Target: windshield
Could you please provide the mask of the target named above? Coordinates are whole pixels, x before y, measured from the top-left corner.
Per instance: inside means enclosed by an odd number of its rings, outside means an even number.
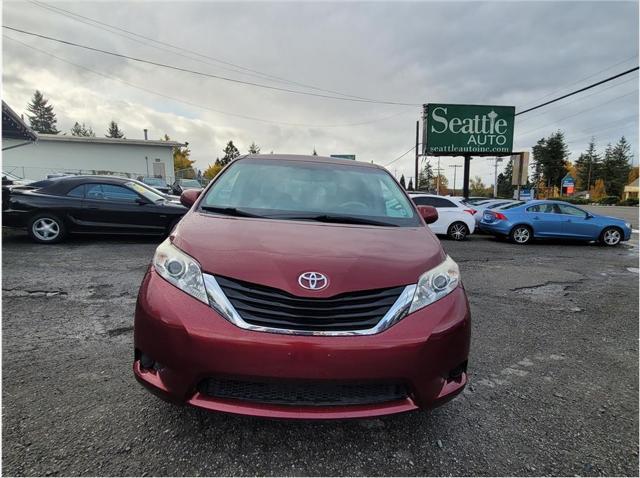
[[[160,200],[165,200],[164,195],[159,194],[155,192],[149,187],[137,182],[128,182],[124,185],[132,189],[144,197],[152,202],[157,202]]]
[[[183,180],[179,180],[179,184],[184,187],[198,188],[202,188],[201,184],[196,180],[191,179],[181,179]]]
[[[418,226],[420,223],[409,201],[394,180],[386,171],[367,167],[356,167],[322,162],[279,160],[258,160],[244,159],[236,162],[223,173],[209,189],[201,204],[204,210],[233,209],[268,218],[321,220],[358,223],[364,224],[367,219],[369,224],[399,226]]]
[[[160,178],[147,177],[142,180],[145,184],[146,184],[154,186],[166,186],[166,183]]]

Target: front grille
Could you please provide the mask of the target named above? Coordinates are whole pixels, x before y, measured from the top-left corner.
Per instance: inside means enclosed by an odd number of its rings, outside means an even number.
[[[408,396],[406,387],[402,384],[384,383],[363,383],[359,384],[332,382],[256,382],[209,378],[201,382],[198,387],[199,392],[215,398],[232,399],[260,403],[311,406],[337,406],[371,404],[404,399]]]
[[[330,298],[316,298],[298,297],[281,290],[269,287],[222,277],[215,278],[227,297],[244,321],[253,325],[266,327],[310,331],[364,330],[376,326],[404,290],[404,286],[391,288],[343,293]]]

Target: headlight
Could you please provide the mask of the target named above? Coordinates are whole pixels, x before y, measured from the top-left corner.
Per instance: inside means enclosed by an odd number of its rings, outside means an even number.
[[[170,240],[168,238],[157,247],[153,260],[153,264],[156,271],[166,280],[183,291],[208,305],[209,303],[205,289],[203,278],[200,266],[195,260],[171,244]]]
[[[627,228],[632,229],[632,227],[631,223],[627,222],[626,221],[625,225]]]
[[[418,282],[416,289],[409,311],[410,314],[442,298],[452,292],[457,286],[459,282],[459,267],[448,255],[444,262],[421,276]]]

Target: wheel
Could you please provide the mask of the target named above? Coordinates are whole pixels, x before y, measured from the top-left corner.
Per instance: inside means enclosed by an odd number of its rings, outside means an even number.
[[[608,227],[603,230],[600,236],[600,241],[603,245],[608,246],[615,246],[619,244],[622,239],[622,235],[621,231],[617,228],[613,227]]]
[[[456,241],[460,241],[464,240],[469,233],[469,229],[468,229],[467,225],[461,222],[455,222],[450,225],[448,229],[447,234],[449,238]]]
[[[512,242],[522,245],[527,244],[532,240],[533,234],[532,230],[529,226],[523,225],[518,225],[513,228],[510,233],[509,237]]]
[[[28,225],[28,234],[35,242],[49,244],[60,242],[66,237],[66,228],[63,221],[56,215],[48,213],[41,213],[32,217]]]

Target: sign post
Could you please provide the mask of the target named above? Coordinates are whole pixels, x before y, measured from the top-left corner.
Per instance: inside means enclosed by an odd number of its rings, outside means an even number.
[[[423,155],[450,156],[464,156],[464,170],[463,195],[468,198],[469,190],[469,171],[471,156],[485,156],[506,155],[512,153],[515,116],[515,107],[509,106],[442,104],[427,104],[425,108],[425,134],[423,140]]]
[[[517,200],[520,200],[520,187],[526,184],[528,175],[529,157],[529,152],[522,152],[511,156],[512,164],[513,167],[512,172],[512,185],[517,186]]]

